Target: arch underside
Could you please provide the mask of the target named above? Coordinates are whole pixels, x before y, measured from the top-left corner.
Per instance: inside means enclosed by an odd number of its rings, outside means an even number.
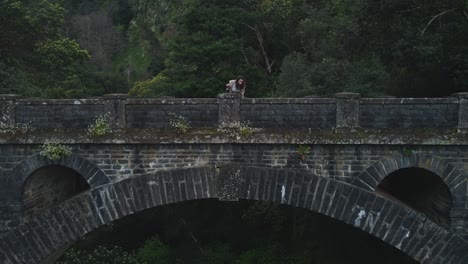
[[[110,178],[101,171],[97,165],[77,155],[70,155],[66,157],[63,157],[57,160],[51,160],[39,154],[35,154],[24,160],[12,169],[8,181],[12,182],[15,187],[20,188],[24,185],[30,175],[39,169],[50,166],[61,166],[66,167],[75,171],[86,180],[90,187],[96,187],[110,182]]]
[[[48,165],[50,166],[45,166],[33,172],[27,179],[24,185],[22,194],[23,216],[29,217],[47,208],[60,203],[72,197],[77,194],[90,189],[89,185],[79,173],[67,167],[60,165]]]
[[[450,212],[453,205],[451,193],[444,181],[437,175],[432,172],[425,169],[411,167],[397,170],[391,173],[382,180],[376,188],[376,192],[386,197],[408,206],[425,215],[434,222],[445,227],[450,227]]]
[[[375,194],[345,183],[307,173],[273,168],[238,167],[232,166],[229,173],[213,167],[196,167],[158,172],[127,179],[114,183],[100,186],[70,199],[63,203],[47,210],[7,234],[0,242],[0,263],[38,263],[57,249],[78,239],[85,234],[105,224],[143,210],[166,204],[182,201],[209,198],[218,198],[224,200],[246,199],[268,201],[300,207],[323,214],[351,225],[372,235],[397,248],[421,263],[445,263],[449,264],[468,263],[468,243],[459,236],[432,222],[422,215],[411,209]]]
[[[370,191],[374,191],[382,180],[393,172],[406,168],[419,168],[424,169],[440,177],[445,184],[446,184],[453,196],[454,202],[465,197],[460,197],[466,194],[466,183],[468,180],[465,174],[446,161],[435,156],[429,155],[412,154],[410,155],[395,155],[391,157],[385,157],[379,160],[370,166],[357,177],[353,184],[354,185]]]

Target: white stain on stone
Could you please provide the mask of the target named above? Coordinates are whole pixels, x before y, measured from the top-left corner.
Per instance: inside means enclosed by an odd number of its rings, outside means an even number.
[[[366,211],[361,209],[359,213],[358,212],[358,217],[355,219],[354,224],[357,227],[359,227],[361,224],[362,219],[366,216]]]
[[[197,157],[197,158],[195,162],[195,165],[205,165],[209,163],[209,161],[207,157],[205,156],[201,156]]]
[[[281,194],[281,203],[285,203],[286,201],[286,197],[285,199],[286,194],[286,190],[284,185],[282,185]]]
[[[79,105],[82,103],[78,100],[75,100],[74,103],[75,105]]]
[[[380,218],[380,212],[379,212],[375,215],[375,217],[373,213],[369,213],[367,218],[366,220],[366,224],[368,224],[370,228],[370,232],[372,232],[374,228],[376,223]]]
[[[401,249],[403,242],[410,237],[411,231],[408,230],[407,232],[403,237],[399,243],[400,244],[398,244],[395,246],[399,249]]]
[[[148,183],[150,186],[159,184],[155,181],[149,181]]]

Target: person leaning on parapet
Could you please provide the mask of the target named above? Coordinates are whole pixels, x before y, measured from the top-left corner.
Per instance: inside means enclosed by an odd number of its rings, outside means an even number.
[[[246,81],[244,77],[243,76],[239,76],[234,80],[230,80],[226,85],[226,90],[230,92],[228,93],[240,93],[242,98],[244,98],[244,96],[246,88]]]

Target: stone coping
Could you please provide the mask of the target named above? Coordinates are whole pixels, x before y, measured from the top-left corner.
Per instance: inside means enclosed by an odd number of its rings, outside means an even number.
[[[12,95],[0,95],[0,99],[5,100],[15,100],[16,104],[27,104],[32,105],[41,104],[45,105],[62,104],[102,104],[109,100],[120,100],[125,104],[129,105],[146,104],[217,104],[219,100],[218,98],[175,98],[171,97],[149,98],[128,98],[124,96],[114,96],[110,95],[102,97],[92,98],[70,99],[54,99],[32,98],[28,98]],[[397,98],[387,97],[365,98],[356,98],[360,104],[459,104],[459,97],[432,98]],[[240,104],[332,104],[337,102],[341,97],[333,98],[310,97],[306,98],[248,98],[240,99]]]
[[[363,98],[361,99],[360,100],[360,104],[458,104],[460,99],[456,98]]]
[[[217,132],[215,128],[194,128],[185,134],[177,134],[174,129],[130,129],[118,130],[102,137],[90,137],[84,129],[36,129],[30,132],[5,132],[1,134],[0,144],[41,144],[48,139],[55,138],[61,143],[72,144],[314,144],[337,145],[454,145],[463,146],[468,145],[468,133],[458,133],[453,130],[406,129],[394,130],[351,130],[347,129],[341,130],[331,129],[299,130],[275,131],[268,129],[243,138],[231,136]]]

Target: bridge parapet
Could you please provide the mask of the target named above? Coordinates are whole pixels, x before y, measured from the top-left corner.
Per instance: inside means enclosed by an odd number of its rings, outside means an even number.
[[[79,99],[46,99],[26,98],[10,95],[0,95],[0,113],[4,124],[28,123],[36,128],[86,128],[98,115],[107,115],[114,128],[161,128],[168,126],[171,113],[189,118],[193,127],[211,127],[235,121],[250,121],[255,127],[274,128],[282,127],[290,129],[325,129],[329,128],[398,129],[424,128],[445,129],[457,129],[461,132],[468,130],[468,93],[459,93],[447,98],[360,98],[359,94],[347,93],[339,93],[333,98],[241,98],[231,94],[224,94],[214,98],[155,98],[137,99],[129,98],[125,95],[107,95],[101,98]]]

